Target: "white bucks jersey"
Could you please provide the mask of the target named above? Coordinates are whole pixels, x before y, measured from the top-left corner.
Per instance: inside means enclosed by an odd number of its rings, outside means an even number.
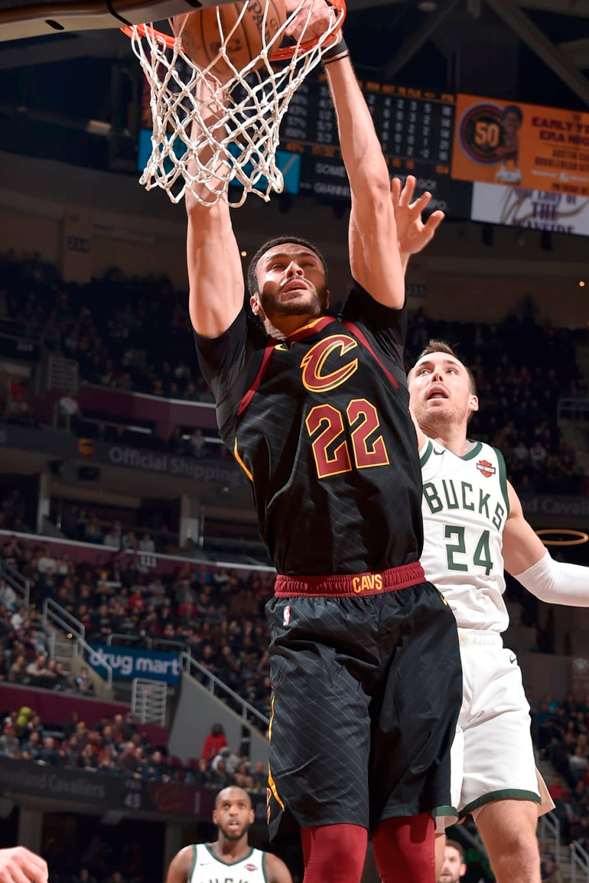
[[[242,860],[230,864],[222,861],[213,853],[207,844],[193,845],[194,853],[192,868],[187,883],[266,883],[267,878],[265,868],[266,853],[253,848]]]
[[[508,627],[508,615],[503,599],[505,587],[503,555],[503,531],[509,509],[504,459],[501,453],[490,446],[479,442],[468,442],[466,455],[460,457],[428,438],[421,454],[423,493],[424,546],[421,561],[427,578],[444,594],[456,617],[459,627],[503,631]]]

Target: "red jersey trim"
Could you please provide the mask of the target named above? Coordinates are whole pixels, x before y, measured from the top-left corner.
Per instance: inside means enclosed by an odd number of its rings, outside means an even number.
[[[271,342],[267,344],[264,353],[261,364],[253,383],[249,390],[245,394],[240,402],[238,409],[237,416],[240,417],[250,403],[260,385],[268,365],[270,359],[273,353],[276,342],[272,340]]]
[[[296,342],[304,339],[307,337],[317,333],[328,325],[338,320],[329,316],[324,316],[306,325],[289,335],[286,339],[288,341],[294,341]]]
[[[395,388],[399,388],[399,384],[375,352],[372,346],[362,331],[353,323],[346,320],[342,320],[342,324],[355,335],[368,350],[384,372]]]

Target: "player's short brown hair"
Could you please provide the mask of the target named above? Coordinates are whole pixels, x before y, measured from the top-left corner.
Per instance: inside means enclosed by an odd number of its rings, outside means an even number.
[[[463,846],[458,841],[447,839],[446,842],[446,847],[450,847],[455,849],[459,853],[460,857],[461,863],[464,863],[465,853]]]
[[[264,243],[253,256],[248,266],[246,277],[246,291],[248,298],[259,291],[257,276],[257,267],[260,260],[267,251],[276,246],[283,244],[292,243],[300,245],[314,252],[321,261],[325,277],[326,285],[328,277],[328,268],[325,259],[319,249],[306,239],[295,235],[290,236],[286,235],[271,239]]]
[[[415,364],[416,364],[423,358],[431,354],[439,353],[443,353],[451,356],[461,363],[464,367],[468,375],[470,391],[473,396],[477,394],[475,378],[471,370],[447,342],[435,339],[431,339],[418,357]]]

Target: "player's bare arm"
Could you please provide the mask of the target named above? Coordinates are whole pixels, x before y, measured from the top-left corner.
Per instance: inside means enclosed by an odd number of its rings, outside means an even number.
[[[349,231],[350,266],[353,278],[377,301],[391,308],[402,309],[405,298],[404,274],[398,249],[394,210],[391,202],[388,170],[371,116],[348,57],[327,62],[325,66],[334,101],[338,123],[340,145],[351,188],[352,202]]]
[[[288,868],[284,862],[274,854],[266,853],[266,872],[268,883],[292,883],[292,877]]]
[[[508,481],[508,495],[510,510],[503,533],[503,553],[506,570],[510,573],[529,591],[541,600],[567,606],[589,607],[589,568],[557,561],[552,558],[540,539],[525,518],[521,502],[512,485]]]
[[[192,192],[187,191],[185,200],[188,219],[187,242],[187,259],[189,282],[189,311],[192,324],[197,333],[205,337],[213,338],[221,335],[229,328],[242,308],[244,295],[244,281],[238,245],[233,231],[229,206],[221,199],[214,205],[202,205],[194,195],[199,185],[194,185]],[[210,127],[214,124],[214,107],[206,121]],[[207,192],[203,186],[201,193],[205,199]]]
[[[0,849],[0,883],[47,883],[48,877],[48,870],[47,863],[39,856],[22,846],[12,848]]]
[[[187,883],[190,875],[190,871],[194,855],[194,850],[193,846],[187,846],[180,850],[173,859],[169,866],[166,879],[166,883]]]
[[[428,207],[432,199],[432,194],[427,190],[417,199],[413,200],[416,184],[415,176],[408,175],[402,187],[400,178],[393,178],[391,182],[391,196],[395,217],[398,244],[403,270],[406,271],[410,257],[422,251],[433,238],[445,216],[443,211],[439,210],[432,212],[424,224],[422,216]]]

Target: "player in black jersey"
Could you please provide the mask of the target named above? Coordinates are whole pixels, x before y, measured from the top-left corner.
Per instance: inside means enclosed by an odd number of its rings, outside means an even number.
[[[369,830],[381,879],[434,883],[434,832],[431,811],[449,803],[449,751],[461,699],[461,677],[455,620],[436,589],[425,581],[419,559],[422,543],[420,467],[403,366],[406,320],[403,272],[397,242],[387,167],[366,105],[346,51],[325,63],[337,114],[342,153],[353,192],[349,240],[353,288],[338,320],[324,314],[329,301],[326,264],[314,245],[296,237],[282,237],[265,244],[253,259],[248,278],[249,303],[257,321],[245,311],[240,257],[226,204],[206,206],[187,196],[190,309],[201,367],[214,393],[221,435],[251,481],[261,529],[278,571],[274,599],[266,606],[271,628],[272,702],[268,813],[271,835],[278,839],[301,827],[306,883],[359,883]]]

